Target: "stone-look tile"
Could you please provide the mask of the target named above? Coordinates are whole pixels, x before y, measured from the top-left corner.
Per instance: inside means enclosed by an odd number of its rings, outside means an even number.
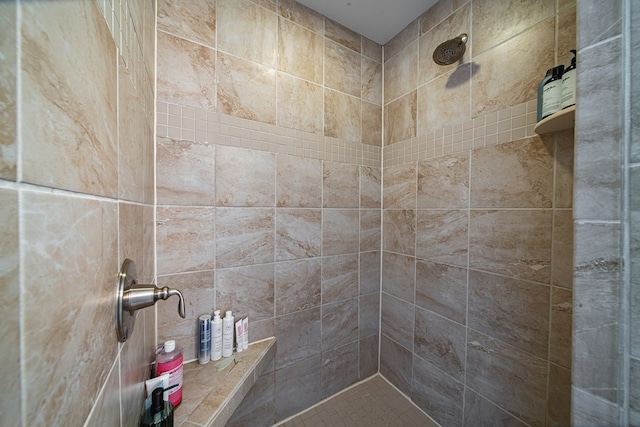
[[[343,163],[325,161],[323,164],[323,207],[336,208],[355,208],[359,207],[359,167],[355,165]]]
[[[273,262],[275,257],[275,244],[274,240],[275,222],[275,214],[274,209],[260,208],[216,208],[215,260],[217,268]]]
[[[313,307],[319,306],[321,302],[321,263],[320,259],[312,259],[287,262],[281,262],[276,264],[276,277],[275,281],[276,297],[276,315],[280,315],[287,314]]]
[[[417,209],[442,208],[467,208],[469,204],[469,153],[461,153],[418,162],[417,203]]]
[[[384,209],[416,209],[416,176],[417,172],[415,162],[410,164],[390,167],[384,169],[383,192],[383,205]]]
[[[588,245],[576,245],[574,259],[575,264],[574,272],[573,348],[572,354],[573,386],[612,402],[617,402],[618,348],[617,342],[619,311],[619,275],[620,267],[619,252],[620,232],[618,224],[577,224],[575,228],[575,242],[589,242]]]
[[[556,286],[571,289],[573,286],[573,221],[571,210],[560,210],[554,211],[553,236],[553,243],[551,267],[551,283]]]
[[[275,318],[275,330],[278,341],[276,356],[276,369],[280,369],[313,356],[319,355],[321,350],[321,312],[320,307],[316,307]]]
[[[157,286],[179,289],[183,294],[185,301],[186,316],[183,320],[177,312],[177,302],[172,298],[166,301],[157,302],[158,336],[158,344],[162,343],[168,340],[176,340],[176,344],[182,347],[185,361],[197,359],[199,345],[198,332],[198,316],[205,314],[213,314],[214,309],[220,308],[215,299],[216,295],[214,283],[214,271],[206,271],[162,276],[158,276]]]
[[[157,255],[157,274],[179,273],[188,271],[214,269],[214,254],[215,250],[214,239],[215,208],[181,207],[158,207],[156,223]]]
[[[136,264],[137,279],[139,283],[153,283],[155,275],[153,237],[155,229],[155,224],[153,220],[154,207],[131,203],[119,202],[118,213],[119,218],[118,227],[119,236],[118,243],[120,256],[122,261],[127,258],[133,260]]]
[[[280,207],[322,207],[323,164],[321,160],[282,155],[277,155],[276,164],[276,205]]]
[[[324,59],[323,46],[323,40],[322,36],[280,17],[279,16],[278,35],[278,70],[309,81],[318,84],[323,84],[323,63]],[[299,53],[304,51],[304,56]]]
[[[551,211],[541,210],[534,211],[528,210],[505,210],[503,211],[472,211],[470,217],[469,236],[470,267],[491,272],[544,283],[550,283],[551,245]]]
[[[116,358],[110,371],[104,387],[101,394],[97,397],[95,406],[90,415],[85,422],[89,425],[106,425],[114,426],[121,425],[120,396],[120,381],[119,358]],[[138,413],[142,405],[142,398],[145,394],[141,387],[138,401],[139,405],[137,409]],[[139,414],[137,414],[136,425],[139,421]],[[15,425],[21,425],[17,419]]]
[[[466,385],[493,402],[529,424],[536,425],[543,425],[545,417],[544,410],[546,398],[547,370],[547,362],[529,354],[469,329],[467,343]],[[523,371],[528,374],[523,377]]]
[[[218,83],[217,102],[218,111],[221,113],[270,124],[276,124],[276,71],[271,68],[219,52],[218,51],[217,72]]]
[[[322,220],[323,224],[322,231],[322,254],[325,256],[352,253],[358,252],[359,242],[358,233],[359,211],[356,209],[323,209]]]
[[[364,379],[376,374],[378,372],[379,340],[379,335],[373,335],[359,340],[359,378]]]
[[[185,39],[192,40],[210,47],[215,48],[216,24],[216,11],[215,2],[204,2],[196,0],[190,0],[179,2],[175,2],[168,0],[159,0],[157,6],[158,10],[157,15],[157,23],[158,29],[175,35]]]
[[[383,220],[383,249],[388,251],[400,253],[408,255],[415,255],[416,225],[416,211],[412,210],[385,210]]]
[[[541,21],[553,16],[555,9],[555,0],[544,0],[520,4],[516,8],[507,0],[475,0],[473,4],[473,36],[471,40],[474,55],[477,55],[501,43],[526,30]]]
[[[249,391],[226,425],[230,427],[241,427],[249,425],[259,427],[268,427],[275,424],[275,373],[271,372],[258,378]]]
[[[236,318],[249,317],[249,321],[255,325],[258,321],[274,317],[274,279],[275,273],[274,264],[263,264],[250,266],[215,270],[216,294],[215,305],[222,310],[232,310]],[[259,339],[255,334],[250,334],[252,341]]]
[[[470,44],[471,40],[468,40],[465,52],[461,60],[449,65],[438,65],[433,60],[433,54],[435,50],[441,43],[459,36],[464,33],[474,37],[470,34],[471,26],[471,2],[470,2],[427,31],[424,26],[422,29],[422,34],[419,41],[419,62],[420,64],[418,84],[421,85],[430,81],[437,77],[449,72],[457,69],[462,62],[467,62],[471,56]],[[422,16],[421,20],[423,24],[427,24],[426,20],[431,11]],[[460,74],[457,70],[454,75],[459,76]],[[449,120],[448,123],[455,123],[455,121]],[[445,0],[438,3],[448,3]],[[440,5],[435,5],[431,8],[436,8]],[[466,65],[468,74],[470,68]],[[442,101],[436,104],[442,106]],[[470,81],[469,74],[465,75]]]
[[[640,392],[639,394],[640,386],[640,361],[634,358],[630,358],[629,381],[629,417],[630,425],[636,424],[640,418]]]
[[[278,7],[279,15],[317,33],[322,33],[324,25],[324,17],[319,13],[309,8],[294,0],[278,0]]]
[[[356,341],[335,349],[327,351],[322,353],[322,397],[327,398],[348,387],[357,381],[359,373],[359,367],[358,342]]]
[[[362,119],[361,123],[362,129],[362,143],[365,144],[377,146],[382,146],[382,107],[362,100]]]
[[[21,5],[20,43],[21,115],[21,167],[22,181],[46,186],[116,198],[118,189],[117,162],[117,56],[115,46],[104,19],[94,3],[65,2],[61,4],[46,2]],[[62,45],[67,52],[83,52],[83,55],[72,61],[59,53]]]
[[[361,36],[353,31],[334,21],[326,18],[325,23],[325,37],[353,51],[360,53],[361,51]]]
[[[571,398],[572,404],[572,424],[578,426],[602,426],[610,424],[612,420],[618,419],[618,407],[616,404],[600,398],[582,390],[576,387],[572,387],[572,394]]]
[[[446,18],[463,5],[469,1],[467,0],[441,0],[436,3],[424,13],[420,16],[420,34],[423,34],[432,29],[437,24]]]
[[[7,394],[0,402],[0,409],[6,422],[12,425],[21,425],[21,394],[20,357],[20,314],[18,264],[19,260],[18,211],[18,192],[7,189],[0,189],[0,238],[0,289],[4,295],[0,302],[0,308],[3,314],[3,320],[0,324],[0,336],[5,344],[3,352],[5,360],[0,369],[0,374],[4,380],[6,385],[12,392]],[[4,5],[0,5],[0,10],[4,9]]]
[[[459,381],[464,381],[466,328],[462,325],[458,324],[427,310],[415,308],[414,354],[418,356]]]
[[[418,260],[416,264],[416,290],[415,301],[417,306],[427,309],[461,324],[466,324],[467,298],[467,269],[441,264]]]
[[[213,49],[158,31],[157,36],[157,99],[159,100],[211,110],[216,109],[216,53]]]
[[[360,169],[360,208],[380,208],[381,204],[381,170],[378,168],[363,166]]]
[[[21,261],[22,279],[22,330],[21,343],[30,349],[21,361],[25,368],[22,380],[24,404],[38,402],[40,411],[26,411],[25,425],[67,424],[80,425],[84,423],[117,355],[117,339],[113,322],[113,308],[114,274],[118,270],[117,223],[117,207],[115,203],[43,193],[25,192],[21,195],[21,230],[20,243],[23,255]],[[61,390],[61,399],[50,399],[51,390]],[[47,322],[42,322],[42,313],[47,313]]]
[[[622,116],[622,74],[621,59],[622,51],[622,42],[618,38],[582,52],[578,72],[580,83],[580,90],[577,96],[577,103],[587,105],[603,105],[609,108],[588,108],[576,110],[576,121],[580,124],[576,129],[575,139],[580,142],[575,146],[575,188],[574,218],[579,219],[618,220],[620,215],[620,168],[621,160],[619,155],[611,153],[619,153],[622,128],[618,118]]]
[[[382,65],[379,61],[373,60],[363,57],[362,60],[362,87],[361,96],[363,100],[368,101],[376,105],[381,106],[382,104],[382,86],[383,82],[382,77]]]
[[[426,135],[430,129],[438,129],[449,123],[458,123],[466,121],[471,118],[469,107],[471,94],[471,64],[462,64],[453,71],[437,78],[420,87],[417,94],[418,110],[418,127],[417,131],[418,135]]]
[[[413,380],[411,394],[411,398],[420,408],[441,425],[452,426],[462,426],[464,385],[441,371],[435,367],[429,362],[421,359],[414,355],[414,363]]]
[[[360,99],[343,93],[328,89],[325,89],[324,96],[324,135],[328,137],[338,138],[356,142],[360,142],[362,133],[361,126],[361,103]]]
[[[538,85],[540,78],[554,63],[555,19],[551,18],[546,20],[502,44],[479,55],[474,46],[474,65],[483,72],[475,74],[472,89],[472,117],[476,117],[527,101],[536,98]],[[503,19],[503,15],[499,13],[494,17]],[[471,41],[479,39],[476,35],[471,37]],[[521,64],[531,65],[523,68]],[[531,58],[537,58],[532,64]],[[473,3],[474,10],[477,3]],[[521,46],[528,46],[524,50]],[[492,2],[484,0],[487,4]]]
[[[315,404],[321,400],[322,385],[321,378],[321,357],[318,355],[276,371],[276,391],[275,395],[276,403],[276,421],[279,421],[304,410]]]
[[[380,295],[377,293],[370,293],[370,294],[359,296],[359,335],[361,339],[373,335],[377,336],[379,332],[380,314]]]
[[[634,163],[640,162],[640,143],[637,137],[640,133],[640,96],[637,92],[632,90],[630,103],[631,119],[631,128],[630,161]],[[631,75],[636,76],[640,67],[640,28],[636,25],[632,25],[630,38],[631,46],[630,65],[631,63]],[[637,20],[640,15],[640,9],[636,4],[631,4],[631,20]]]
[[[16,174],[17,144],[16,146],[17,118],[16,102],[17,98],[17,87],[16,83],[17,75],[16,10],[16,4],[12,2],[1,2],[0,7],[0,54],[3,58],[3,65],[0,72],[0,178],[16,181]]]
[[[577,11],[577,20],[580,24],[577,36],[577,49],[581,50],[589,46],[616,36],[621,34],[623,29],[622,16],[622,2],[616,1],[610,4],[608,8],[602,8],[600,3],[596,2],[581,3]],[[610,106],[615,104],[606,104]]]
[[[252,322],[252,326],[250,326],[250,341],[257,341],[265,339],[271,337],[275,337],[275,323],[274,318],[268,318],[260,321]]]
[[[236,0],[234,1],[222,1],[218,3],[216,12],[217,16],[217,50],[254,62],[271,67],[276,67],[276,39],[277,15],[259,6],[251,0]]]
[[[640,330],[640,298],[640,287],[636,285],[640,282],[640,188],[638,184],[640,181],[640,167],[630,167],[629,181],[631,185],[629,197],[629,211],[630,225],[629,229],[630,235],[629,243],[630,265],[630,276],[632,285],[630,291],[631,321],[630,326],[631,330]],[[635,358],[640,358],[640,334],[632,334],[630,352]]]
[[[561,10],[557,13],[558,25],[558,32],[557,36],[558,40],[557,51],[558,56],[557,61],[560,64],[565,64],[565,67],[569,66],[574,55],[569,51],[572,49],[577,49],[576,8],[574,5],[565,9]]]
[[[317,134],[321,134],[323,130],[323,90],[322,86],[279,72],[277,82],[277,124],[283,127],[296,129]]]
[[[417,214],[416,257],[433,261],[461,266],[467,266],[468,250],[468,210],[431,210],[423,211],[419,210]]]
[[[411,395],[412,371],[412,352],[397,343],[385,335],[381,335],[380,356],[380,373],[389,381],[398,388],[402,392],[407,395]]]
[[[398,54],[387,61],[384,67],[384,105],[416,89],[418,82],[418,41],[416,39]]]
[[[358,254],[349,254],[322,258],[322,303],[325,304],[355,297],[359,295],[358,262]]]
[[[415,293],[415,273],[416,261],[414,257],[407,256],[388,252],[383,252],[382,275],[382,290],[385,292],[402,299],[413,304]]]
[[[328,304],[322,305],[322,351],[327,351],[349,343],[358,339],[358,296],[350,299]]]
[[[554,158],[555,162],[554,205],[555,208],[571,208],[573,204],[573,188],[574,154],[574,130],[569,130],[556,133],[556,146]]]
[[[469,327],[527,352],[532,353],[544,359],[548,358],[549,332],[549,322],[550,290],[548,286],[539,285],[505,277],[471,270],[469,274],[468,321]]]
[[[110,389],[114,395],[108,405],[117,412],[118,404],[116,399],[121,398],[122,425],[134,425],[139,422],[140,410],[143,406],[145,393],[144,388],[144,381],[150,377],[151,365],[155,355],[153,346],[146,345],[146,322],[155,323],[149,318],[155,314],[155,308],[146,308],[138,316],[136,329],[133,334],[124,345],[119,355],[120,371],[120,389]],[[176,307],[174,306],[175,317],[179,318]]]
[[[552,208],[553,192],[553,142],[547,144],[538,137],[533,137],[513,142],[485,147],[473,151],[471,169],[471,207],[482,208]]]
[[[325,39],[324,68],[324,83],[326,87],[360,98],[362,89],[361,72],[361,55],[340,45]]]
[[[516,418],[469,389],[465,388],[464,400],[465,404],[464,418],[463,425],[472,426],[476,425],[489,426],[520,427],[526,427],[526,425]]]
[[[368,210],[360,209],[360,252],[369,251],[379,251],[381,246],[381,216],[382,214],[380,210],[366,209]]]
[[[385,146],[409,139],[416,136],[417,128],[417,91],[415,90],[410,93],[386,105],[384,111],[384,127],[385,131],[384,138],[384,144]]]
[[[278,208],[276,215],[276,222],[275,226],[276,234],[276,261],[280,261],[315,257],[320,256],[321,252],[322,224],[322,214],[320,209],[290,209]]]
[[[362,45],[362,53],[363,55],[380,63],[382,62],[382,46],[375,42],[365,37],[361,37]]]
[[[572,314],[573,308],[572,295],[572,291],[558,288],[552,288],[551,295],[551,310],[550,331],[549,354],[549,360],[569,369],[571,368],[571,355],[572,345],[571,341],[572,331]]]
[[[145,108],[140,87],[136,90],[133,83],[131,74],[127,70],[122,57],[120,57],[118,67],[118,198],[146,203],[154,203],[154,145],[153,136],[149,122],[152,121],[152,115],[147,121]]]
[[[380,260],[380,252],[372,252],[364,253],[360,252],[360,295],[378,292],[380,291],[380,277],[381,273]]]
[[[412,42],[418,39],[420,30],[420,24],[419,20],[414,20],[409,24],[400,32],[384,45],[384,58],[385,62],[388,61],[401,51]]]
[[[548,400],[549,426],[566,426],[571,425],[571,371],[553,364],[549,364],[549,395]]]
[[[191,141],[175,140],[158,137],[156,147],[156,169],[157,173],[156,180],[157,203],[167,205],[198,205],[213,206],[215,202],[215,145],[204,142],[200,143]]]
[[[404,301],[384,292],[383,291],[381,301],[381,332],[407,349],[412,350],[414,346],[414,316],[415,306],[411,303]]]

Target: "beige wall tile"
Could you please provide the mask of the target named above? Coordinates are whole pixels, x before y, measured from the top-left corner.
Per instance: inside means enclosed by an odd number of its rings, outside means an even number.
[[[358,254],[344,254],[346,255],[331,256],[322,258],[322,303],[324,304],[343,300],[357,296],[359,292],[358,269]]]
[[[417,128],[417,91],[414,90],[408,94],[392,102],[385,106],[384,116],[385,132],[384,145],[390,145],[416,136]]]
[[[275,154],[271,153],[224,146],[217,146],[216,151],[215,169],[216,173],[216,206],[237,207],[243,206],[250,207],[275,207],[275,164],[276,158]]]
[[[555,2],[551,0],[544,0],[532,2],[520,3],[519,7],[515,7],[507,0],[477,0],[473,3],[473,36],[470,41],[472,43],[474,56],[479,54],[505,41],[553,15],[555,10]],[[552,29],[551,35],[555,34]]]
[[[420,34],[420,23],[418,19],[416,19],[409,24],[389,41],[384,46],[384,61],[386,62],[399,53],[408,45],[414,41],[417,40]]]
[[[394,252],[410,255],[415,255],[416,226],[416,214],[415,210],[385,210],[383,220],[383,249]]]
[[[553,245],[551,269],[551,283],[556,286],[572,289],[573,285],[573,258],[574,236],[573,219],[571,210],[554,210],[553,229]]]
[[[428,260],[461,266],[467,266],[468,244],[468,212],[464,210],[417,210],[416,256]]]
[[[378,208],[382,205],[380,203],[381,195],[381,169],[364,166],[360,167],[360,208]]]
[[[381,279],[382,291],[408,302],[414,303],[415,299],[416,279],[415,280],[416,260],[414,257],[383,251],[382,256]],[[412,331],[404,331],[405,334]]]
[[[217,50],[266,66],[275,67],[276,63],[276,37],[277,15],[249,0],[238,0],[230,1],[226,0],[218,3],[216,12],[218,21],[217,26]]]
[[[549,416],[550,424],[555,425],[570,425],[572,417],[572,407],[571,398],[572,394],[571,387],[571,371],[551,363],[549,366]]]
[[[323,37],[309,30],[280,17],[278,28],[278,70],[313,82],[319,84],[323,84],[323,60],[324,56],[323,47]],[[306,52],[302,56],[300,52]]]
[[[329,89],[325,89],[324,96],[324,135],[330,137],[345,139],[349,141],[361,141],[361,103],[360,99]]]
[[[216,255],[216,268],[232,267],[273,262],[275,258],[275,208],[246,208],[242,209],[232,208],[216,208],[216,231],[215,235]]]
[[[466,326],[467,308],[467,269],[426,261],[419,259],[416,262],[416,305],[431,311]]]
[[[23,250],[22,268],[30,273],[23,279],[23,344],[30,349],[22,363],[30,368],[23,370],[25,375],[23,379],[25,403],[38,402],[41,410],[27,412],[26,424],[83,424],[102,386],[105,382],[118,350],[113,318],[113,277],[118,268],[117,227],[117,207],[115,203],[34,192],[26,192],[22,195],[23,209],[21,220],[24,231],[20,239]],[[52,390],[64,390],[65,399],[48,399]],[[42,321],[42,312],[47,312],[47,322]],[[72,390],[67,383],[76,384]],[[37,248],[52,248],[44,251]],[[42,354],[50,356],[43,359]]]
[[[321,134],[323,130],[323,90],[322,86],[279,72],[277,80],[277,125],[284,127],[297,129],[317,134]]]
[[[573,180],[574,158],[574,134],[573,130],[556,133],[556,146],[554,159],[555,161],[555,179],[554,188],[555,192],[554,197],[555,197],[554,208],[571,208],[573,204]]]
[[[315,259],[301,260],[286,262],[280,262],[276,264],[275,276],[276,302],[276,315],[280,315],[292,313],[314,307],[319,306],[321,302],[321,258],[315,258]]]
[[[218,111],[225,114],[275,125],[276,107],[276,73],[273,69],[218,52]]]
[[[362,104],[362,143],[365,144],[374,145],[379,147],[382,146],[382,107],[363,101]]]
[[[294,0],[278,0],[278,8],[279,14],[283,17],[317,33],[322,34],[324,30],[324,17],[317,12],[301,4]]]
[[[353,51],[360,53],[361,51],[361,36],[353,31],[330,19],[325,19],[325,37]]]
[[[0,138],[0,178],[16,181],[16,162],[17,156],[16,133],[17,126],[16,105],[17,88],[16,83],[17,74],[16,13],[16,4],[12,2],[1,2],[0,7],[0,55],[2,55],[4,64],[0,70],[0,104]]]
[[[508,425],[514,427],[525,427],[526,424],[482,397],[468,388],[466,388],[464,393],[465,411],[463,425],[468,425],[479,422],[487,423],[489,425]]]
[[[118,190],[117,160],[117,77],[116,50],[104,20],[94,3],[40,3],[23,5],[21,31],[22,129],[21,127],[23,181],[42,185],[116,198]],[[69,61],[66,55],[60,55],[60,46],[65,46],[68,52],[84,52],[77,60]]]
[[[373,103],[377,105],[382,105],[382,65],[381,63],[367,58],[363,56],[362,59],[362,99]]]
[[[468,0],[440,0],[424,13],[420,18],[420,23],[421,35],[427,32],[440,22],[450,15],[461,6],[468,2]]]
[[[576,30],[577,23],[576,20],[576,8],[575,5],[559,11],[557,17],[558,21],[557,50],[557,64],[564,64],[566,69],[571,63],[571,59],[575,56],[569,51],[572,49],[577,49]]]
[[[383,62],[382,61],[382,46],[375,42],[366,38],[367,37],[362,37],[362,54],[367,57],[379,63]]]
[[[553,192],[553,154],[554,147],[553,142],[546,143],[538,137],[526,139],[479,149],[472,152],[471,177],[471,207],[529,208],[552,208]]]
[[[383,207],[386,209],[416,209],[416,176],[417,172],[415,162],[407,165],[389,167],[384,169],[383,196]]]
[[[276,261],[283,261],[296,259],[317,257],[321,255],[322,221],[322,211],[319,209],[287,209],[279,208],[276,212],[276,222],[275,226],[276,236]]]
[[[274,309],[274,279],[275,273],[274,264],[266,264],[228,269],[218,269],[215,276],[216,288],[216,304],[220,307],[225,307],[225,310],[232,310],[237,319],[248,316],[250,322],[257,322],[273,317]],[[256,323],[254,323],[254,334],[250,336],[251,341],[260,339],[259,334],[255,332]]]
[[[464,380],[465,366],[465,360],[466,332],[465,327],[459,324],[421,308],[415,308],[415,317],[414,353],[459,381]]]
[[[551,288],[551,313],[550,326],[549,355],[549,360],[571,370],[572,348],[572,343],[571,339],[572,333],[572,318],[573,308],[572,291],[558,288]]]
[[[322,207],[323,167],[322,161],[314,159],[303,158],[283,155],[278,155],[276,159],[276,202],[278,207]]]
[[[157,15],[158,29],[185,39],[197,42],[212,48],[216,48],[216,2],[206,1],[190,0],[178,2],[167,0],[159,0],[157,5],[158,11]]]
[[[211,110],[216,110],[216,55],[215,50],[174,36],[158,30],[157,39],[157,96],[159,100]]]
[[[323,207],[328,208],[359,208],[359,166],[334,162],[323,162]]]
[[[346,254],[358,252],[359,243],[358,236],[359,211],[356,209],[324,209],[322,217],[322,256]]]
[[[378,251],[381,247],[381,219],[382,215],[380,210],[370,209],[360,209],[360,252],[367,251]]]
[[[98,398],[95,407],[87,421],[94,425],[118,425],[121,423],[120,402],[120,372],[119,367],[121,359],[117,358],[111,367],[105,386]]]
[[[468,208],[469,194],[469,153],[446,156],[426,161],[418,161],[417,204],[417,209],[440,208]]]
[[[324,55],[324,83],[326,87],[346,93],[356,97],[360,97],[362,92],[361,69],[361,55],[329,40],[325,40]]]
[[[384,74],[385,74],[384,83],[384,103],[386,104],[412,91],[417,87],[418,77],[418,42],[414,41],[396,55],[385,63]]]

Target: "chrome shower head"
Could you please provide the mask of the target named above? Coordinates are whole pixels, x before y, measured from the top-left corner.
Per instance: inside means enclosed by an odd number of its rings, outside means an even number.
[[[433,59],[436,64],[441,65],[449,65],[461,59],[465,52],[466,48],[466,43],[468,40],[468,35],[464,33],[459,36],[451,40],[441,43],[435,50],[433,54]]]

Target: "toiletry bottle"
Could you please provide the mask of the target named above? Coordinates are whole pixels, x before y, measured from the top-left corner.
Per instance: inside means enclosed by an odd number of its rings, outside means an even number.
[[[574,56],[571,60],[571,64],[564,72],[562,78],[562,88],[561,105],[561,109],[567,108],[575,104],[576,96],[576,79],[577,75],[576,64],[576,50],[571,50]]]
[[[537,121],[540,121],[542,118],[542,106],[543,92],[543,88],[545,84],[552,76],[552,70],[554,69],[548,69],[545,76],[540,82],[538,87],[537,110]]]
[[[211,315],[203,315],[199,317],[199,349],[198,360],[199,364],[204,364],[208,363],[211,359]]]
[[[542,119],[560,110],[562,93],[562,76],[564,69],[564,65],[560,65],[553,68],[552,76],[545,84],[543,88],[542,115]]]
[[[165,402],[163,399],[163,393],[164,389],[161,386],[152,391],[152,402],[150,407],[143,414],[140,421],[140,427],[173,427],[173,406],[171,402]]]
[[[242,318],[235,323],[236,333],[236,350],[238,353],[242,352],[244,348],[243,345],[243,333]]]
[[[248,335],[248,317],[243,318],[243,348],[244,350],[248,349],[249,340]]]
[[[234,318],[232,315],[232,311],[226,311],[226,314],[223,320],[222,356],[225,357],[231,356],[233,352],[234,325]]]
[[[182,399],[183,373],[183,353],[181,347],[176,346],[174,339],[165,342],[164,346],[156,352],[157,376],[161,375],[168,372],[170,377],[169,384],[170,389],[168,398],[174,407],[178,406]]]
[[[222,341],[223,337],[222,328],[222,320],[220,317],[220,310],[216,310],[214,313],[214,317],[211,322],[212,328],[212,343],[211,360],[214,361],[221,359],[222,355]]]

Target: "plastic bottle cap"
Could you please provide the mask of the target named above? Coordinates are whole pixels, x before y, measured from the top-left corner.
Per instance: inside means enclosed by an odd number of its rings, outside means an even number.
[[[226,311],[226,318],[231,318],[232,316],[232,311]]]
[[[160,412],[164,409],[165,404],[163,398],[164,390],[162,387],[158,387],[153,390],[152,395],[152,401],[151,410],[153,414]]]
[[[214,320],[219,320],[220,318],[220,310],[215,310],[214,313]]]
[[[167,353],[169,353],[175,350],[175,340],[168,340],[170,341],[166,341],[164,345],[164,351]]]

